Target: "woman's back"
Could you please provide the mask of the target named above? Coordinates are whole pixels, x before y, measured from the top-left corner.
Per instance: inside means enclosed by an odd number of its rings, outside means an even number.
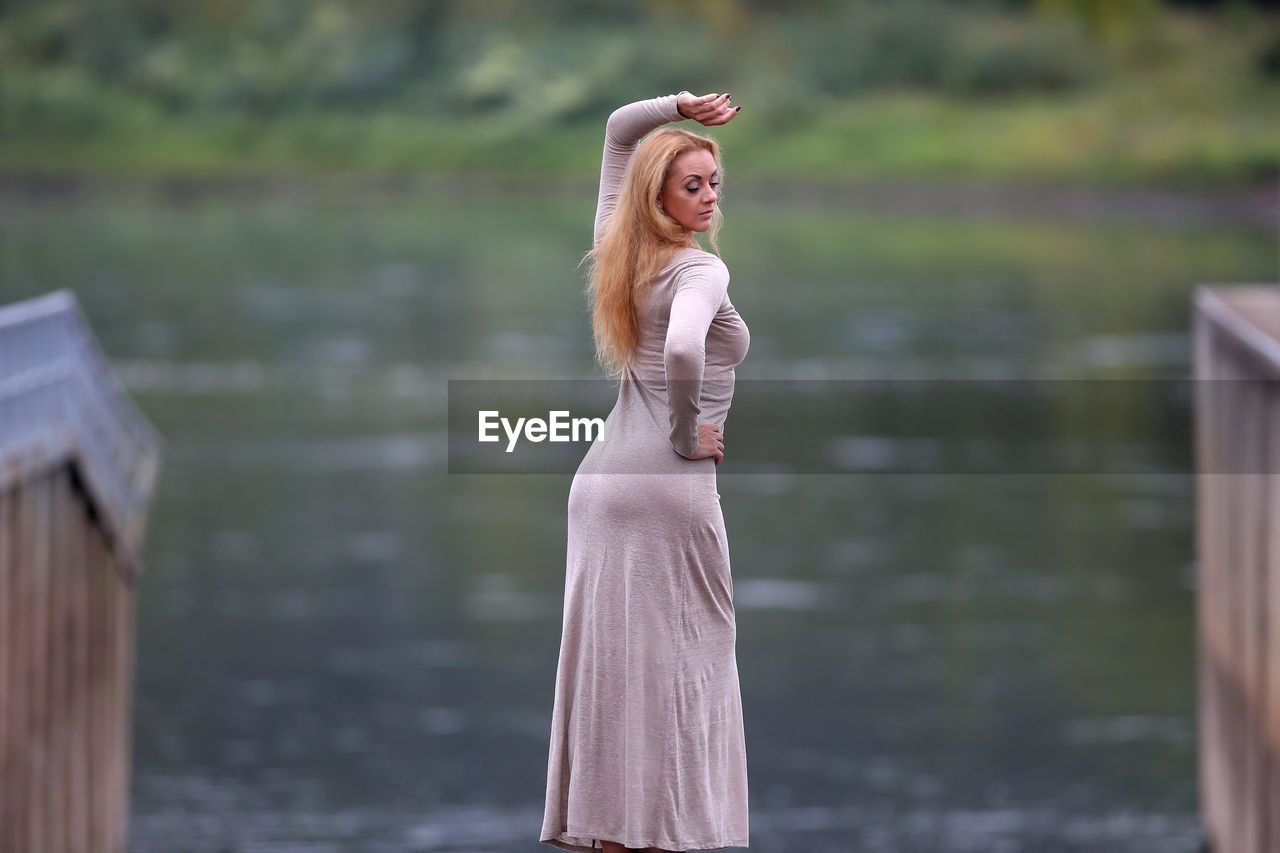
[[[745,358],[749,345],[749,330],[728,296],[729,271],[721,258],[696,248],[680,249],[653,280],[638,311],[639,339],[630,363],[631,381],[639,383],[661,396],[663,405],[678,417],[680,396],[698,403],[697,423],[724,423],[733,395],[734,369]]]

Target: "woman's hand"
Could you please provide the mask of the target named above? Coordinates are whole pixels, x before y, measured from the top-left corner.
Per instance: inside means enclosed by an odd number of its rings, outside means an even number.
[[[716,466],[723,460],[724,445],[721,425],[711,423],[697,425],[698,445],[694,455],[686,458],[695,459],[714,457]]]
[[[731,95],[727,93],[718,95],[713,93],[702,96],[697,96],[687,93],[678,94],[677,109],[684,117],[697,121],[706,126],[721,125],[725,124],[738,114],[740,107],[730,106]]]

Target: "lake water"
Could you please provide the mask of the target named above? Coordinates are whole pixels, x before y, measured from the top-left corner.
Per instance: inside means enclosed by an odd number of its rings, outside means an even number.
[[[577,261],[589,242],[595,191],[517,192],[457,180],[447,192],[117,193],[0,200],[0,302],[74,288],[126,388],[168,440],[139,587],[131,838],[132,853],[219,851],[538,851],[563,587],[568,473],[464,475],[448,473],[447,380],[483,376],[561,377],[591,374],[590,334]],[[750,432],[730,414],[720,486],[733,566],[750,781],[753,850],[996,853],[1000,851],[1196,851],[1197,841],[1193,501],[1187,408],[1145,391],[1107,408],[1061,406],[1055,422],[1098,425],[1136,464],[1037,471],[839,469],[781,461],[732,475],[735,436]],[[886,213],[853,197],[813,204],[727,197],[722,252],[733,275],[730,294],[753,334],[739,381],[804,382],[814,378],[1002,376],[1126,380],[1147,391],[1190,373],[1189,300],[1198,283],[1275,280],[1275,235],[1248,224]],[[856,459],[913,459],[890,422],[850,430]],[[942,432],[972,416],[961,395],[933,425]]]

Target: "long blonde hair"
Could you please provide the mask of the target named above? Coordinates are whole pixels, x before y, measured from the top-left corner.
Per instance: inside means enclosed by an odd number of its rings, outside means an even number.
[[[725,174],[716,140],[678,128],[663,128],[651,132],[635,151],[622,180],[618,201],[596,246],[584,255],[582,262],[590,261],[587,292],[591,306],[597,362],[613,377],[626,375],[639,338],[639,309],[654,277],[677,249],[696,245],[692,232],[667,215],[656,205],[674,159],[686,151],[702,149],[712,154],[722,182]],[[707,234],[714,252],[719,253],[717,235],[723,218],[717,205]]]

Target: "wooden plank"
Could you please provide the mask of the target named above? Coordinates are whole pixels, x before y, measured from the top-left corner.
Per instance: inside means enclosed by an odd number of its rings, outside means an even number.
[[[123,853],[127,848],[129,813],[129,793],[131,782],[132,713],[135,671],[134,658],[134,574],[129,564],[121,562],[115,567],[119,580],[116,585],[116,629],[117,683],[119,687],[119,700],[116,705],[117,714],[116,731],[116,755],[117,759],[116,782],[117,802],[116,833],[117,845],[113,850]]]
[[[72,648],[71,671],[74,688],[71,695],[69,714],[71,725],[70,751],[73,757],[69,780],[70,793],[67,818],[70,829],[67,849],[73,853],[94,853],[87,817],[88,800],[93,782],[88,765],[88,731],[91,721],[87,713],[89,692],[91,688],[88,667],[88,598],[91,579],[85,564],[85,536],[92,534],[92,524],[81,494],[73,496],[73,515],[66,531],[68,548],[65,578],[72,595],[71,603],[73,632],[69,639]]]
[[[121,815],[118,766],[119,760],[120,686],[116,662],[117,602],[120,578],[109,546],[102,540],[99,551],[100,559],[99,575],[102,594],[100,613],[102,653],[99,681],[102,699],[102,717],[99,733],[102,743],[102,763],[97,781],[101,793],[103,823],[102,850],[113,853],[122,851],[118,828]]]
[[[1228,816],[1225,811],[1225,759],[1223,737],[1223,710],[1218,689],[1221,641],[1219,610],[1221,603],[1220,561],[1224,514],[1223,493],[1226,481],[1222,473],[1223,453],[1220,424],[1223,407],[1222,383],[1218,381],[1219,347],[1213,326],[1202,310],[1195,310],[1194,315],[1194,357],[1197,473],[1197,552],[1195,608],[1198,685],[1199,787],[1205,831],[1209,838],[1221,840],[1225,835]]]
[[[1235,820],[1231,811],[1232,769],[1232,710],[1228,698],[1230,694],[1221,688],[1228,683],[1229,641],[1229,593],[1228,562],[1230,557],[1231,523],[1229,496],[1232,482],[1229,472],[1232,457],[1230,448],[1223,440],[1226,430],[1226,420],[1232,400],[1231,374],[1222,355],[1223,343],[1215,337],[1215,364],[1212,372],[1213,408],[1213,439],[1216,466],[1214,475],[1216,487],[1213,502],[1215,539],[1212,545],[1212,571],[1207,586],[1211,591],[1211,603],[1205,638],[1209,646],[1215,729],[1213,733],[1214,797],[1217,841],[1224,846],[1228,841]]]
[[[1280,844],[1280,759],[1280,704],[1280,473],[1268,473],[1265,478],[1267,486],[1265,522],[1265,561],[1268,571],[1265,590],[1260,603],[1263,619],[1262,642],[1265,661],[1260,712],[1260,734],[1264,765],[1262,804],[1264,823],[1262,827],[1262,843],[1265,849],[1275,850]],[[1280,472],[1280,394],[1272,394],[1267,402],[1264,433],[1266,443],[1265,454],[1268,472]]]
[[[16,769],[11,766],[13,735],[12,712],[15,688],[11,659],[14,642],[14,616],[16,608],[13,589],[15,568],[13,556],[14,526],[13,512],[15,504],[13,489],[0,488],[0,779],[16,779]],[[0,850],[20,849],[13,838],[9,804],[13,793],[0,786]]]
[[[48,479],[40,478],[29,483],[28,487],[34,502],[34,513],[31,531],[32,541],[33,615],[30,680],[31,702],[29,706],[29,738],[30,772],[29,821],[30,829],[29,850],[33,853],[55,853],[48,836],[45,812],[48,774],[47,764],[49,752],[48,705],[48,641],[50,629],[49,608],[51,509],[51,494]]]
[[[112,582],[105,567],[100,539],[95,530],[87,536],[88,563],[91,575],[89,587],[91,592],[89,628],[90,690],[90,711],[91,717],[89,750],[91,787],[89,799],[92,846],[95,850],[110,851],[109,840],[108,817],[105,805],[108,794],[104,783],[109,734],[106,724],[107,702],[105,660],[105,584]]]
[[[15,783],[9,793],[9,811],[13,829],[14,849],[26,850],[31,848],[29,807],[31,762],[29,743],[31,728],[29,707],[32,700],[30,685],[32,630],[35,615],[32,573],[32,538],[33,508],[31,495],[24,482],[15,493],[14,557],[15,572],[14,673],[15,688],[13,714],[14,724],[11,757]]]
[[[104,573],[110,580],[104,587],[106,594],[103,612],[105,633],[104,640],[104,683],[108,700],[106,704],[104,741],[106,746],[105,763],[101,779],[105,793],[105,812],[107,819],[105,850],[115,853],[120,849],[118,833],[119,808],[117,795],[119,780],[119,721],[120,687],[117,658],[118,654],[117,632],[119,628],[117,614],[118,608],[119,578],[116,574],[114,562],[109,553],[104,553]]]
[[[1230,461],[1230,448],[1222,443],[1224,413],[1230,404],[1230,391],[1221,341],[1207,315],[1202,310],[1198,312],[1205,330],[1205,360],[1198,375],[1204,380],[1198,390],[1204,403],[1205,420],[1200,431],[1206,451],[1205,464],[1207,487],[1201,497],[1201,508],[1206,534],[1197,590],[1198,604],[1198,641],[1204,698],[1201,714],[1201,758],[1205,827],[1215,846],[1227,849],[1233,816],[1230,812],[1231,766],[1230,711],[1223,686],[1229,677],[1225,670],[1229,657],[1226,621],[1223,617],[1229,591],[1225,576],[1226,551],[1229,546],[1229,476],[1225,474]]]
[[[1228,473],[1223,496],[1225,518],[1220,569],[1220,581],[1223,592],[1219,621],[1223,642],[1216,661],[1223,676],[1219,693],[1223,712],[1222,727],[1226,809],[1223,841],[1226,850],[1242,852],[1240,834],[1241,756],[1240,730],[1242,725],[1239,684],[1234,670],[1239,653],[1239,623],[1231,617],[1239,611],[1239,587],[1240,543],[1238,525],[1238,493],[1233,473]],[[1226,403],[1223,412],[1235,410],[1239,405],[1239,385],[1232,380],[1236,379],[1233,359],[1223,359],[1219,369],[1225,381],[1222,386]],[[1229,443],[1224,448],[1228,472],[1239,470],[1239,444]],[[1224,438],[1227,433],[1225,424],[1220,436]]]
[[[1226,669],[1230,656],[1227,612],[1230,605],[1230,580],[1228,576],[1231,538],[1230,493],[1231,481],[1228,472],[1232,458],[1230,447],[1222,442],[1225,415],[1231,404],[1230,372],[1222,355],[1222,344],[1219,339],[1214,346],[1219,357],[1214,369],[1215,409],[1214,435],[1218,451],[1217,460],[1221,466],[1218,470],[1219,489],[1216,498],[1218,539],[1215,543],[1214,573],[1211,582],[1217,591],[1206,637],[1210,644],[1214,694],[1217,713],[1214,740],[1216,751],[1216,786],[1218,810],[1217,840],[1224,846],[1229,843],[1234,819],[1231,809],[1232,773],[1231,707],[1227,700],[1230,693],[1222,689],[1230,677]]]
[[[53,474],[54,496],[52,597],[57,618],[51,636],[53,654],[50,664],[50,676],[52,688],[51,741],[50,831],[55,849],[69,852],[75,850],[70,815],[79,792],[73,783],[76,758],[73,747],[76,722],[74,715],[74,696],[79,687],[75,674],[76,613],[74,603],[74,587],[77,579],[70,569],[73,531],[80,522],[69,465],[62,465]]]
[[[1261,466],[1260,450],[1265,439],[1261,431],[1265,403],[1263,387],[1248,381],[1242,383],[1238,426],[1239,439],[1236,443],[1241,464],[1236,475],[1240,506],[1237,536],[1241,547],[1238,568],[1238,605],[1235,622],[1238,627],[1236,657],[1237,676],[1241,686],[1241,723],[1238,732],[1241,780],[1238,803],[1240,809],[1241,849],[1247,853],[1271,853],[1263,849],[1259,830],[1265,817],[1258,798],[1261,782],[1261,769],[1258,745],[1259,730],[1260,672],[1263,662],[1260,655],[1257,600],[1260,592],[1261,577],[1266,571],[1261,535],[1265,528],[1263,477],[1256,472]]]
[[[1215,583],[1213,557],[1215,553],[1218,477],[1215,420],[1217,397],[1211,372],[1214,364],[1215,341],[1209,319],[1196,307],[1192,313],[1195,438],[1196,470],[1196,579],[1194,605],[1195,609],[1198,701],[1197,730],[1200,759],[1198,763],[1198,790],[1206,835],[1211,838],[1220,837],[1218,760],[1216,692],[1211,688],[1216,664],[1212,651],[1211,633]]]
[[[68,513],[69,467],[64,464],[49,472],[49,482],[52,507],[50,529],[50,601],[51,623],[48,671],[50,711],[47,718],[49,730],[49,772],[45,806],[47,827],[51,850],[68,851],[66,805],[72,793],[68,784],[70,756],[68,748],[69,726],[68,712],[69,684],[69,614],[68,579],[65,571],[68,524],[71,520]]]

